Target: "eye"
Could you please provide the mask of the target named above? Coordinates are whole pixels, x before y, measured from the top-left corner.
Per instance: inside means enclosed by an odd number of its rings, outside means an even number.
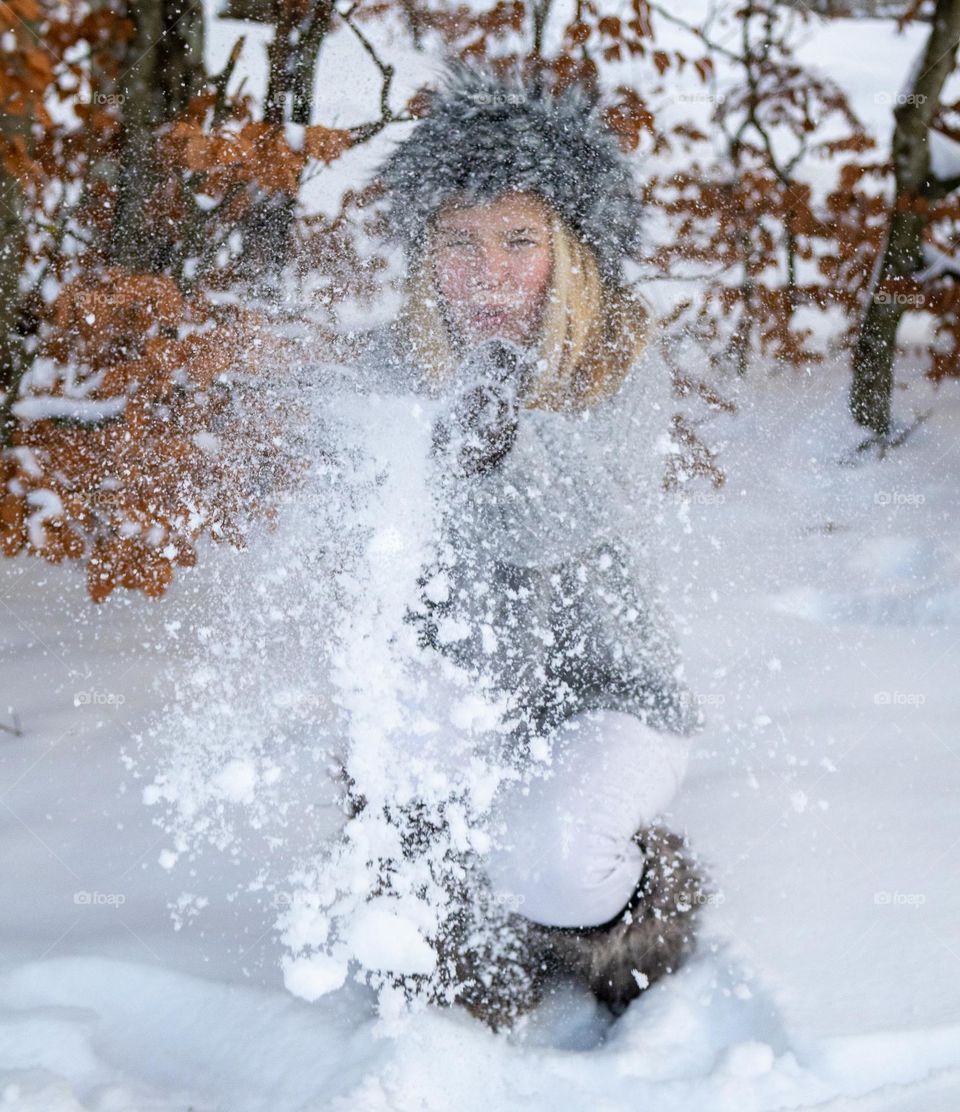
[[[509,246],[537,246],[537,241],[536,240],[527,236],[520,236],[516,237],[512,237],[508,240]]]

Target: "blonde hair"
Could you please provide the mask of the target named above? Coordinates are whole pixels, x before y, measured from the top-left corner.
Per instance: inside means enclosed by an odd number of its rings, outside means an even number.
[[[522,400],[527,407],[555,410],[579,410],[615,393],[649,339],[653,314],[645,301],[630,291],[602,281],[595,254],[548,202],[535,195],[544,207],[549,220],[552,255],[551,277],[544,304],[539,341],[540,370]],[[451,334],[442,312],[441,298],[434,280],[432,247],[434,227],[431,221],[418,255],[413,259],[403,288],[403,303],[397,319],[400,334],[414,362],[435,387],[453,375],[459,360],[459,338]]]

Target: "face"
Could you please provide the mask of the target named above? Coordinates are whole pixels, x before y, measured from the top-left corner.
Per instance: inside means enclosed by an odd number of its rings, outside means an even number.
[[[552,257],[548,214],[543,204],[532,194],[509,193],[490,203],[464,206],[449,203],[436,216],[433,260],[437,286],[448,322],[468,345],[498,336],[522,345],[532,343],[539,330],[543,307],[551,273]]]

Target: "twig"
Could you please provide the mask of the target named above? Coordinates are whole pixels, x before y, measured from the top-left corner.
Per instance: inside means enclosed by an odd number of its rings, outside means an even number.
[[[382,61],[373,46],[352,20],[351,16],[358,4],[354,3],[346,12],[336,12],[356,37],[381,74],[382,80],[380,95],[380,119],[371,123],[356,126],[349,129],[353,145],[364,142],[380,132],[391,122],[410,122],[414,117],[395,114],[389,104],[390,93],[395,71],[393,66]]]
[[[16,737],[22,737],[23,733],[18,715],[10,707],[10,713],[12,717],[13,726],[8,726],[0,722],[0,731],[9,733]]]
[[[888,452],[903,445],[916,429],[932,416],[934,410],[926,410],[916,414],[908,424],[899,428],[892,428],[885,434],[875,433],[863,440],[852,450],[843,455],[837,462],[842,466],[857,466],[867,455],[875,453],[878,460],[883,460]]]

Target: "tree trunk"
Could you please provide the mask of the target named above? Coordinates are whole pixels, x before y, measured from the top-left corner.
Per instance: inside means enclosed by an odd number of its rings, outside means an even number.
[[[886,438],[890,432],[893,367],[897,331],[905,306],[903,298],[895,295],[896,280],[908,278],[922,266],[922,242],[931,195],[928,136],[931,121],[937,109],[945,80],[955,65],[960,29],[960,0],[937,0],[930,34],[910,89],[894,112],[895,123],[892,146],[895,175],[894,208],[883,253],[874,272],[867,309],[862,322],[854,354],[852,387],[849,401],[850,411],[857,422],[872,431],[876,438]]]
[[[329,28],[333,12],[332,0],[322,0],[307,8],[306,12],[299,12],[295,5],[281,1],[278,6],[274,35],[268,51],[269,75],[264,115],[267,122],[279,125],[288,119],[296,124],[311,125],[313,110],[313,89],[318,55]]]
[[[19,286],[23,260],[24,226],[22,218],[22,193],[16,178],[6,170],[0,160],[0,447],[7,446],[12,429],[11,408],[24,367],[23,343],[19,328],[21,302]]]
[[[152,233],[150,202],[158,177],[155,161],[156,129],[176,117],[206,82],[203,57],[204,30],[201,0],[130,0],[128,11],[137,31],[128,45],[117,93],[122,96],[122,129],[118,179],[118,194],[109,247],[110,261],[134,270],[160,271],[166,263],[164,245],[169,237]]]
[[[33,131],[34,111],[32,98],[26,98],[17,111],[0,112],[0,449],[9,445],[14,425],[11,409],[17,395],[20,380],[26,368],[26,353],[24,349],[24,303],[21,286],[26,248],[26,228],[23,216],[25,201],[22,183],[5,163],[13,142],[22,143],[28,153],[33,153]],[[0,486],[0,499],[6,492]],[[33,35],[37,33],[34,28],[28,28]]]
[[[315,75],[319,54],[330,27],[333,13],[333,0],[321,0],[304,8],[281,0],[275,0],[275,32],[268,51],[269,74],[264,113],[266,122],[279,126],[288,121],[308,127],[313,121]],[[276,195],[264,198],[253,208],[245,223],[245,249],[240,274],[247,280],[266,283],[265,291],[290,255],[290,241],[296,210],[296,198]]]

